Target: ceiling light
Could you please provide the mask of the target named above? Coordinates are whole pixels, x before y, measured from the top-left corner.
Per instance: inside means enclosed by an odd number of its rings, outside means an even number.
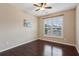
[[[45,8],[40,8],[40,10],[45,10]]]

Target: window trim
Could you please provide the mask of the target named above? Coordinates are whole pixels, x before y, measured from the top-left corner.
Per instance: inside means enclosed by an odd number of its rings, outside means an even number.
[[[44,37],[48,37],[59,38],[64,38],[64,15],[59,15],[51,17],[43,18],[44,19],[43,22],[43,35]],[[55,17],[63,17],[63,21],[62,32],[61,31],[62,35],[60,36],[51,36],[45,35],[45,28],[44,21],[45,19],[54,18]]]

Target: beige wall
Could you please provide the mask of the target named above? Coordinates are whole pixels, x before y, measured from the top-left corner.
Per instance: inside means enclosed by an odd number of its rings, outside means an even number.
[[[17,46],[23,44],[37,39],[37,21],[36,17],[35,17],[32,15],[28,13],[25,13],[18,9],[14,7],[7,4],[0,4],[0,52],[6,50]],[[24,22],[23,24],[24,19],[26,19],[30,21],[31,23],[32,21],[32,26],[33,27],[29,28],[23,26]]]
[[[75,45],[75,9],[67,11],[51,14],[50,14],[46,16],[44,16],[38,17],[38,38],[43,40],[47,40],[48,41],[61,43],[71,45]],[[63,23],[64,21],[63,27],[64,25],[64,31],[63,29],[64,33],[64,38],[56,38],[50,37],[52,38],[47,38],[43,36],[43,21],[44,19],[43,18],[51,17],[60,15],[64,14],[64,19]]]
[[[76,47],[79,53],[79,3],[76,9]]]

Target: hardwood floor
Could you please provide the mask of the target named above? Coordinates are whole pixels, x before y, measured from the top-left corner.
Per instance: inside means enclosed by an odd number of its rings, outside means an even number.
[[[12,49],[5,51],[0,53],[0,56],[77,56],[78,55],[77,51],[75,47],[61,44],[48,42],[47,41],[37,40],[32,42],[31,42],[27,44],[22,45]]]

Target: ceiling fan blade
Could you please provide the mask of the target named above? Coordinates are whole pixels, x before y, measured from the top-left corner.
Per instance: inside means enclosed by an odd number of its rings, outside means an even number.
[[[34,11],[39,11],[41,9],[38,9]]]
[[[46,4],[48,3],[44,3],[44,6],[48,5]]]
[[[33,6],[40,7],[40,6],[36,4],[32,4],[35,5]]]
[[[44,7],[47,9],[51,9],[53,7]]]
[[[42,7],[45,7],[47,3],[40,3],[41,8]]]
[[[44,3],[39,3],[42,5],[40,5],[42,8],[43,4]]]

